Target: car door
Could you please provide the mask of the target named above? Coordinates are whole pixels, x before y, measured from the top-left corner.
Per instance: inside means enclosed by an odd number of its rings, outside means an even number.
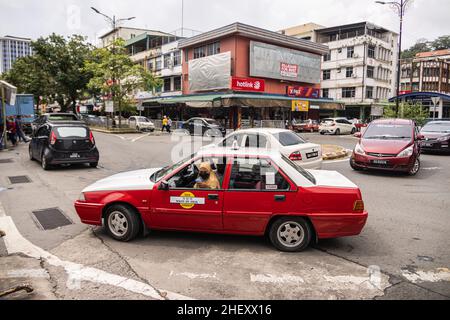
[[[216,169],[214,173],[217,177],[219,181],[223,181],[224,170],[219,169],[224,167],[223,159],[215,157],[198,159],[184,166],[175,173],[165,178],[169,184],[169,190],[158,190],[157,185],[153,191],[151,200],[152,210],[151,224],[155,228],[180,230],[215,231],[223,229],[222,216],[224,192],[222,188],[218,189],[197,189],[193,187],[198,176],[198,167],[203,162],[214,163],[212,167]]]
[[[288,213],[293,202],[296,196],[296,187],[282,171],[268,158],[255,158],[235,157],[229,165],[230,169],[229,180],[227,181],[224,199],[223,222],[224,230],[230,232],[254,234],[263,234],[265,230],[266,225],[273,215]]]
[[[48,125],[43,125],[45,126],[40,127],[36,133],[35,138],[33,138],[34,142],[34,149],[33,147],[34,152],[33,155],[35,158],[40,160],[41,158],[42,153],[47,145],[50,134],[50,129]]]
[[[264,134],[256,133],[249,133],[247,134],[246,134],[243,141],[242,142],[242,147],[245,148],[267,148],[268,145],[267,138]]]

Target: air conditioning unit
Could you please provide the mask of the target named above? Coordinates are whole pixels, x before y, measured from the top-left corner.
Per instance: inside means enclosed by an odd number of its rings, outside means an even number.
[[[359,58],[359,55],[358,54],[354,54],[353,57],[354,58]]]
[[[357,78],[357,77],[356,73],[353,73],[352,76],[352,78]]]

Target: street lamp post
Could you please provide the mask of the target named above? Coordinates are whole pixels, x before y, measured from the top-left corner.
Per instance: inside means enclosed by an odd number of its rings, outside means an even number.
[[[398,117],[399,107],[400,84],[401,62],[402,43],[403,23],[403,19],[407,6],[413,0],[400,0],[400,2],[392,2],[376,1],[376,3],[384,5],[390,5],[392,9],[398,13],[400,20],[399,42],[398,43],[398,57],[397,76],[396,99],[396,117]]]
[[[91,7],[92,10],[96,13],[103,16],[110,25],[114,33],[116,29],[120,24],[121,22],[125,21],[129,21],[134,19],[137,17],[132,17],[120,19],[116,19],[116,18],[115,14],[112,18],[101,12],[95,8]],[[122,116],[121,109],[121,104],[120,101],[118,106],[119,112],[119,128],[121,128],[121,120]],[[116,80],[115,74],[114,73],[116,68],[113,65],[113,73],[112,77],[113,85],[115,84]],[[113,111],[115,107],[115,94],[114,89],[112,93],[113,97]],[[115,53],[115,48],[114,43],[113,41],[113,45],[112,49],[114,55]],[[115,61],[114,58],[113,61]]]

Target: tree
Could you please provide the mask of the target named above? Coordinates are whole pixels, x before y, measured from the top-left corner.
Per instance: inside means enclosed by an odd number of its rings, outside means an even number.
[[[402,59],[410,59],[415,57],[417,53],[423,52],[427,52],[431,50],[430,43],[427,39],[420,39],[416,42],[417,43],[408,49],[403,51],[402,54]]]
[[[437,50],[450,49],[450,35],[445,35],[447,36],[442,36],[431,42],[431,46],[433,50]]]
[[[136,90],[141,89],[150,92],[153,88],[162,86],[162,79],[157,79],[140,64],[135,64],[130,58],[124,45],[125,43],[123,39],[117,39],[110,47],[95,49],[92,53],[91,59],[85,62],[85,70],[93,75],[88,84],[88,88],[99,91],[105,96],[109,97],[118,108],[119,114],[119,127],[121,127],[121,117],[123,108],[130,105],[131,101],[131,97]]]
[[[76,101],[83,95],[93,74],[84,69],[85,61],[89,59],[92,50],[92,46],[86,42],[86,37],[75,35],[67,39],[59,35],[53,34],[46,38],[40,38],[31,45],[34,53],[37,58],[37,65],[32,68],[39,67],[52,81],[53,88],[52,89],[54,99],[60,104],[62,111],[66,111],[71,104],[75,112]]]
[[[426,120],[429,116],[429,112],[428,109],[423,107],[421,103],[416,103],[414,104],[405,102],[400,104],[399,113],[399,117],[405,119],[411,119],[415,121],[419,126],[423,126],[425,124]],[[396,113],[394,107],[388,107],[384,109],[384,118],[396,118]]]

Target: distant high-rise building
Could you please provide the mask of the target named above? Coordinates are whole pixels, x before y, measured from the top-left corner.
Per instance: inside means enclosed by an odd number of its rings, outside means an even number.
[[[32,55],[31,39],[11,36],[7,36],[3,37],[0,37],[0,74],[1,74],[10,70],[17,59],[27,56]]]

